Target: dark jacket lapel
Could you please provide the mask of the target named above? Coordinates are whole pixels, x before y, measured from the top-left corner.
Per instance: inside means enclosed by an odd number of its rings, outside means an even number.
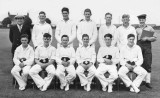
[[[20,32],[18,26],[16,24],[16,29],[19,34]]]

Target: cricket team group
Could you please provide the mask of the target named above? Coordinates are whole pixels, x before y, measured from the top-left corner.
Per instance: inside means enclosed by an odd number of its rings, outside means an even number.
[[[152,59],[151,42],[156,41],[156,34],[153,28],[145,23],[146,21],[146,14],[144,14],[137,16],[140,24],[136,27],[131,26],[129,22],[131,17],[127,14],[122,15],[122,25],[117,28],[112,23],[112,13],[106,13],[104,17],[106,21],[98,30],[95,22],[91,20],[92,11],[88,8],[84,10],[84,18],[76,25],[73,21],[69,19],[69,9],[65,7],[61,9],[63,19],[57,23],[55,31],[55,35],[52,34],[52,30],[51,25],[46,22],[46,13],[43,11],[39,12],[39,23],[35,24],[31,30],[30,26],[23,24],[25,16],[21,15],[16,15],[15,18],[17,24],[10,27],[9,38],[12,44],[12,48],[11,51],[13,55],[13,61],[14,65],[11,71],[11,73],[16,80],[19,86],[19,90],[25,90],[27,83],[27,78],[29,74],[33,80],[38,88],[42,91],[46,91],[52,80],[56,76],[60,81],[60,89],[68,91],[70,85],[77,76],[79,78],[81,86],[83,86],[86,91],[91,91],[91,82],[95,76],[99,81],[102,86],[102,91],[113,92],[113,82],[119,77],[124,83],[126,87],[130,88],[131,92],[140,93],[140,85],[142,84],[151,89],[151,69]],[[131,71],[137,74],[135,79],[133,81],[128,77],[127,73]],[[95,43],[97,39],[99,41],[100,47],[96,55],[95,48]],[[73,46],[73,42],[77,38],[79,43],[79,47],[75,50]],[[44,79],[38,74],[43,70],[47,71],[47,75]],[[57,49],[51,45],[54,37],[57,42]],[[145,32],[154,34],[152,36],[143,36]],[[32,39],[33,47],[28,44]],[[105,77],[105,72],[109,72],[109,76]],[[117,64],[122,65],[117,71]],[[94,67],[97,61],[98,67]],[[75,64],[76,62],[78,65],[75,69]]]

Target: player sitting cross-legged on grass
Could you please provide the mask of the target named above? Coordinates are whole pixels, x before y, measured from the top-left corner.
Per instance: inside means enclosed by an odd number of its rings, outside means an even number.
[[[61,46],[58,47],[56,53],[56,57],[57,67],[56,74],[59,79],[61,84],[60,88],[63,89],[64,89],[65,86],[65,91],[68,91],[69,90],[69,86],[74,79],[75,79],[76,75],[75,66],[74,68],[75,58],[75,51],[73,47],[69,45],[68,44],[69,40],[69,36],[67,35],[62,35],[61,40],[62,44],[61,42]]]
[[[106,87],[107,86],[108,86],[108,92],[112,92],[112,85],[114,80],[118,78],[118,76],[116,64],[119,63],[119,49],[116,47],[111,45],[112,39],[112,35],[110,34],[105,34],[104,38],[106,45],[107,46],[100,47],[99,52],[98,50],[97,61],[100,63],[98,69],[97,67],[96,76],[99,80],[102,86],[102,90],[105,91],[107,90]],[[108,78],[107,79],[104,75],[107,71],[110,74]]]
[[[76,52],[76,58],[78,65],[77,70],[76,68],[76,72],[79,77],[81,84],[81,86],[84,86],[84,90],[89,91],[91,90],[91,86],[90,88],[92,80],[93,79],[95,75],[96,69],[94,65],[96,58],[96,56],[95,49],[87,43],[89,43],[89,36],[87,34],[83,34],[82,36],[83,46],[79,46]],[[87,73],[87,74],[84,73],[88,72]]]
[[[18,83],[19,87],[19,90],[25,90],[25,88],[27,84],[26,85],[27,81],[27,77],[32,64],[33,64],[34,58],[34,52],[33,48],[29,45],[28,44],[28,35],[26,34],[22,34],[21,37],[21,44],[20,46],[16,48],[14,55],[13,61],[15,65],[12,69],[11,72],[14,77]],[[22,71],[21,76],[20,73],[21,69]]]
[[[41,91],[46,91],[52,80],[55,74],[55,68],[53,64],[54,60],[55,60],[56,50],[53,46],[50,45],[51,37],[51,35],[47,33],[46,32],[43,36],[43,38],[44,44],[37,47],[35,51],[35,62],[36,64],[31,68],[29,73],[32,78],[37,86]],[[43,70],[46,70],[48,74],[46,75],[48,76],[43,79],[41,76],[40,78],[39,72]]]
[[[122,66],[119,70],[118,75],[119,73],[119,76],[125,84],[127,86],[125,87],[130,87],[130,91],[132,92],[136,92],[136,93],[140,92],[140,89],[138,88],[140,85],[142,81],[145,77],[147,73],[145,69],[141,67],[142,63],[143,63],[143,59],[142,52],[140,47],[134,43],[135,37],[135,35],[133,34],[129,34],[127,37],[128,41],[127,45],[121,48],[120,53],[120,63]],[[127,73],[130,71],[132,71],[137,74],[137,76],[132,83],[132,81],[131,81],[127,75]]]

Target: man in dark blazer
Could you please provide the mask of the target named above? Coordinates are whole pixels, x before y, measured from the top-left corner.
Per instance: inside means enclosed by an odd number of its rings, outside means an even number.
[[[22,34],[26,34],[30,37],[29,38],[28,44],[30,42],[31,38],[31,31],[30,26],[26,25],[24,25],[24,20],[25,16],[23,15],[17,15],[16,14],[15,19],[17,23],[17,24],[10,27],[9,36],[9,38],[12,44],[11,52],[13,55],[11,56],[14,56],[14,52],[17,47],[21,44],[20,37]]]

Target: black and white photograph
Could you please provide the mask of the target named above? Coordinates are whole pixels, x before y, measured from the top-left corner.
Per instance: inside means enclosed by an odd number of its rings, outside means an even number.
[[[160,60],[159,62],[160,54],[160,39],[159,41],[160,33],[160,0],[0,0],[0,98],[160,98]]]

